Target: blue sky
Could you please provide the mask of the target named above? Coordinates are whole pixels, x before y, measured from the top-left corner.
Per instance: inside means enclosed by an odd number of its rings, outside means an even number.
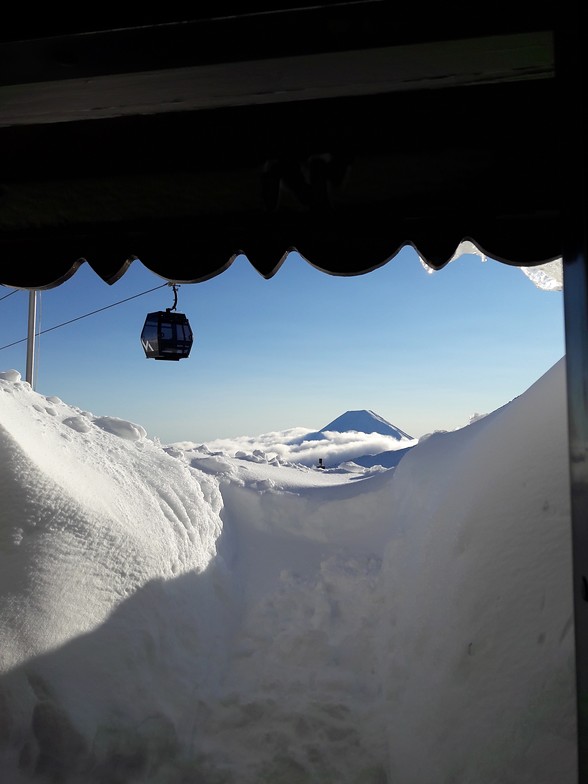
[[[226,272],[204,283],[180,285],[177,310],[186,314],[196,336],[190,357],[175,363],[146,360],[139,338],[147,313],[173,305],[173,290],[136,261],[118,283],[108,287],[85,263],[66,284],[40,293],[38,330],[43,331],[37,343],[35,390],[97,415],[116,416],[143,425],[150,436],[166,443],[258,434],[300,426],[319,429],[347,410],[371,409],[415,438],[437,429],[449,430],[465,425],[474,413],[489,413],[523,392],[564,355],[563,292],[539,290],[518,268],[468,254],[430,275],[426,272],[409,246],[375,272],[353,277],[337,277],[318,271],[296,254],[291,254],[272,280],[265,280],[240,256]],[[27,337],[28,292],[0,288],[0,347]],[[26,378],[26,343],[0,350],[0,370],[16,369]],[[101,308],[107,309],[85,318],[78,318]],[[79,319],[56,329],[51,327]]]

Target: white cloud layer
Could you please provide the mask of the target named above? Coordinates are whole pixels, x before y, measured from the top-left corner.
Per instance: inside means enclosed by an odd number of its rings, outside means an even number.
[[[328,431],[320,434],[323,438],[317,438],[317,431],[299,427],[281,431],[274,431],[254,437],[247,436],[209,441],[205,446],[213,452],[218,451],[234,456],[258,455],[268,459],[276,457],[282,462],[297,463],[307,466],[317,465],[320,458],[326,466],[335,466],[358,457],[403,449],[417,443],[417,439],[407,439],[401,440],[376,433],[369,434],[356,432],[341,433]],[[176,442],[174,446],[185,449],[191,449],[199,445],[192,442]]]

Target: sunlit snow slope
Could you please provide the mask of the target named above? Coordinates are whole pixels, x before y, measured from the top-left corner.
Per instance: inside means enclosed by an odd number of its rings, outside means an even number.
[[[575,784],[576,755],[571,574],[564,369],[562,360],[512,403],[458,431],[434,434],[410,449],[396,468],[326,471],[255,455],[236,457],[199,449],[163,448],[134,423],[93,415],[32,391],[13,370],[0,374],[0,781],[9,784],[450,784]]]

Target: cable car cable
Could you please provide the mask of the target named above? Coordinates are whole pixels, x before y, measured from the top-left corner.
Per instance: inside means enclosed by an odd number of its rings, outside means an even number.
[[[122,304],[136,298],[169,285],[171,285],[166,283],[141,293],[104,307],[83,315],[41,331],[35,334],[38,336],[75,322],[82,319],[113,307],[117,305]],[[24,338],[0,347],[0,351],[26,341],[29,338]]]
[[[8,294],[7,294],[0,298],[0,301],[2,301],[7,298],[19,292],[20,290],[21,289],[16,289],[14,290]]]

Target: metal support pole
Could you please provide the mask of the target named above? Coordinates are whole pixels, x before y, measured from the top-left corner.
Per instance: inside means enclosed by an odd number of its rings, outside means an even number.
[[[574,615],[575,641],[575,661],[577,700],[579,784],[588,784],[588,320],[588,261],[585,253],[579,251],[575,256],[564,258],[564,303],[566,327],[566,359],[571,495]]]
[[[29,292],[28,332],[27,345],[26,380],[34,390],[35,355],[35,340],[37,313],[37,292],[33,290]]]
[[[573,588],[577,709],[578,769],[578,784],[588,784],[588,243],[586,206],[588,193],[587,144],[583,122],[584,69],[588,65],[579,31],[583,29],[578,1],[571,0],[565,7],[569,13],[556,38],[556,73],[561,101],[560,109],[563,138],[561,164],[565,176],[562,191],[563,218],[562,222],[568,423],[571,506]]]

